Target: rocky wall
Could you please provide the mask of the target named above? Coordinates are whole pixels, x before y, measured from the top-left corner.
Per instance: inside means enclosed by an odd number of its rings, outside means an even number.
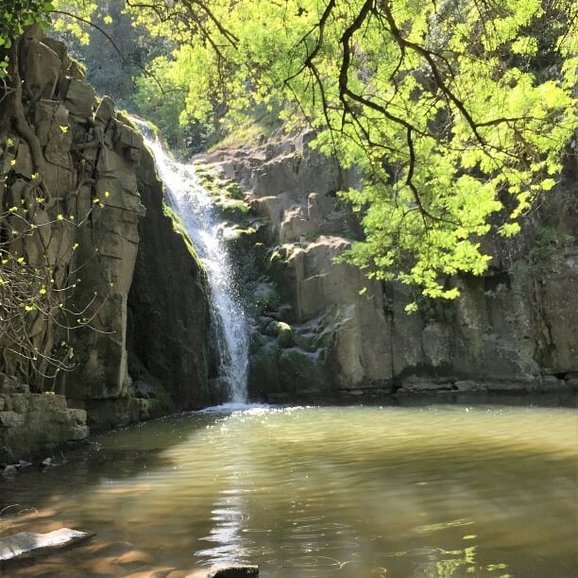
[[[4,235],[21,223],[22,235],[9,247],[26,268],[40,271],[48,279],[39,290],[53,299],[46,302],[53,311],[45,311],[39,306],[30,306],[30,323],[24,332],[32,341],[41,365],[20,344],[6,343],[2,370],[39,390],[54,390],[76,400],[127,396],[130,391],[126,349],[127,296],[131,283],[139,240],[137,225],[145,211],[137,191],[136,168],[144,151],[142,137],[118,116],[109,98],[98,100],[93,89],[83,80],[83,74],[78,65],[69,59],[62,44],[44,36],[41,29],[35,25],[19,40],[17,52],[12,55],[12,78],[19,76],[21,89],[6,100],[3,130],[2,171],[5,176],[2,204],[3,214],[12,213],[4,221]],[[68,358],[57,348],[65,346]],[[16,356],[6,354],[16,348]],[[73,365],[73,371],[60,371]]]
[[[321,395],[367,396],[385,393],[511,391],[575,392],[578,387],[578,214],[576,173],[569,165],[565,178],[538,213],[526,218],[524,234],[511,241],[489,240],[494,258],[486,277],[460,277],[461,299],[448,303],[419,300],[419,312],[409,316],[403,308],[414,298],[406,287],[393,283],[383,284],[367,280],[359,270],[335,260],[360,234],[355,218],[334,193],[350,185],[355,176],[342,173],[329,161],[307,147],[307,138],[300,137],[243,149],[217,151],[199,158],[217,178],[236,181],[251,208],[253,237],[242,245],[242,253],[253,245],[262,256],[256,258],[253,275],[257,282],[246,295],[256,319],[252,357],[251,386],[254,397],[274,400]]]
[[[42,451],[47,452],[68,442],[84,440],[87,436],[86,411],[79,409],[70,409],[64,396],[48,393],[34,394],[29,391],[29,387],[18,383],[3,374],[0,374],[0,462],[9,463]]]
[[[18,41],[11,54],[11,75],[16,87],[0,100],[0,244],[6,276],[26,272],[27,279],[38,280],[27,302],[23,300],[21,309],[10,308],[6,293],[0,292],[0,316],[15,321],[0,327],[0,371],[36,394],[57,394],[45,399],[66,400],[75,408],[87,411],[89,423],[100,429],[146,419],[179,408],[199,405],[206,396],[208,373],[208,306],[203,272],[188,243],[163,211],[163,190],[141,135],[108,97],[98,98],[78,64],[69,58],[63,44],[44,35],[35,25]],[[46,442],[50,441],[55,429],[47,425]],[[38,409],[41,397],[30,403]]]
[[[157,177],[152,156],[147,151],[137,173],[141,198],[147,209],[147,214],[139,223],[139,234],[142,240],[139,246],[133,280],[128,298],[129,323],[128,329],[129,368],[136,390],[142,395],[156,391],[160,384],[169,392],[172,407],[178,410],[202,407],[212,401],[209,386],[209,376],[212,365],[212,352],[209,346],[210,322],[209,299],[205,272],[183,227],[178,223],[177,218],[164,204],[163,186]]]

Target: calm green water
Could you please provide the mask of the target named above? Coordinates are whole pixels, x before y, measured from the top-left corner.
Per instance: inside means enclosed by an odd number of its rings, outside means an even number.
[[[185,570],[219,561],[244,561],[260,565],[262,578],[480,577],[571,578],[578,576],[578,411],[571,409],[434,406],[421,408],[363,407],[256,409],[228,414],[200,414],[160,421],[99,437],[90,451],[69,456],[67,464],[0,483],[0,503],[38,510],[22,517],[17,529],[51,528],[62,524],[98,532],[94,542],[44,563],[12,570],[9,576],[126,576],[147,570],[155,576],[166,576],[170,568]]]

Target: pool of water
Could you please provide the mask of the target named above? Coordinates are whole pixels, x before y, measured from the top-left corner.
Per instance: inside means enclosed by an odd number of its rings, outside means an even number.
[[[570,578],[578,576],[578,410],[450,405],[421,407],[333,407],[255,408],[230,412],[206,412],[152,422],[134,428],[95,437],[89,448],[64,456],[67,463],[0,482],[0,509],[11,506],[0,519],[0,534],[24,530],[45,531],[63,526],[95,531],[98,536],[84,546],[10,570],[7,576],[184,576],[190,569],[218,562],[246,562],[260,565],[262,578],[381,578],[509,577]]]

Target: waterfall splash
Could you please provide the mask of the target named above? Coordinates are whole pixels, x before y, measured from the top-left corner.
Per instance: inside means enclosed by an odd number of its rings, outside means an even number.
[[[220,360],[219,374],[229,390],[229,401],[233,404],[244,404],[247,400],[247,386],[249,335],[249,325],[247,317],[233,283],[232,269],[223,238],[223,222],[219,219],[209,193],[200,183],[193,166],[176,162],[157,139],[150,138],[146,125],[134,119],[145,134],[145,142],[153,154],[158,172],[167,189],[169,203],[182,220],[202,262],[206,269],[210,290],[212,317],[216,330]]]

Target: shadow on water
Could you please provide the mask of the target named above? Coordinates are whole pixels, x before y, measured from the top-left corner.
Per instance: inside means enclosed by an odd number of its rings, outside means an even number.
[[[345,395],[337,397],[333,396],[304,397],[295,399],[294,404],[322,406],[343,406],[358,405],[372,407],[378,406],[401,407],[446,406],[462,406],[469,405],[477,407],[486,405],[491,406],[562,408],[578,408],[578,391],[567,391],[550,393],[546,392],[509,392],[505,391],[485,392],[467,392],[440,391],[433,393],[422,392],[418,393],[368,394],[363,396],[363,402],[358,397]]]
[[[0,478],[0,537],[21,532],[47,532],[64,527],[93,530],[94,515],[85,518],[82,513],[82,503],[102,490],[127,494],[128,499],[140,490],[132,484],[132,480],[146,477],[157,472],[167,472],[176,466],[168,453],[174,447],[187,442],[223,417],[221,412],[176,415],[92,436],[87,444],[51,456],[51,465],[41,467],[31,466],[15,477]],[[105,534],[100,527],[96,540],[39,560],[34,557],[7,565],[0,562],[0,576],[60,576],[66,577],[127,576],[130,570],[145,568],[149,571],[162,571],[148,554],[136,549],[126,532]],[[100,525],[116,525],[115,513],[103,510],[101,515],[96,517]],[[78,507],[71,512],[71,503]]]
[[[31,467],[18,476],[14,477],[0,478],[0,511],[10,506],[21,492],[28,492],[29,487],[36,486],[35,496],[40,500],[50,500],[52,494],[61,494],[64,486],[68,492],[74,492],[95,486],[99,483],[129,479],[148,471],[152,471],[170,467],[173,461],[165,454],[168,449],[184,442],[222,417],[223,413],[198,413],[192,414],[183,414],[151,421],[101,434],[91,436],[89,442],[76,448],[54,454],[50,457],[51,465],[45,467],[37,465]]]

